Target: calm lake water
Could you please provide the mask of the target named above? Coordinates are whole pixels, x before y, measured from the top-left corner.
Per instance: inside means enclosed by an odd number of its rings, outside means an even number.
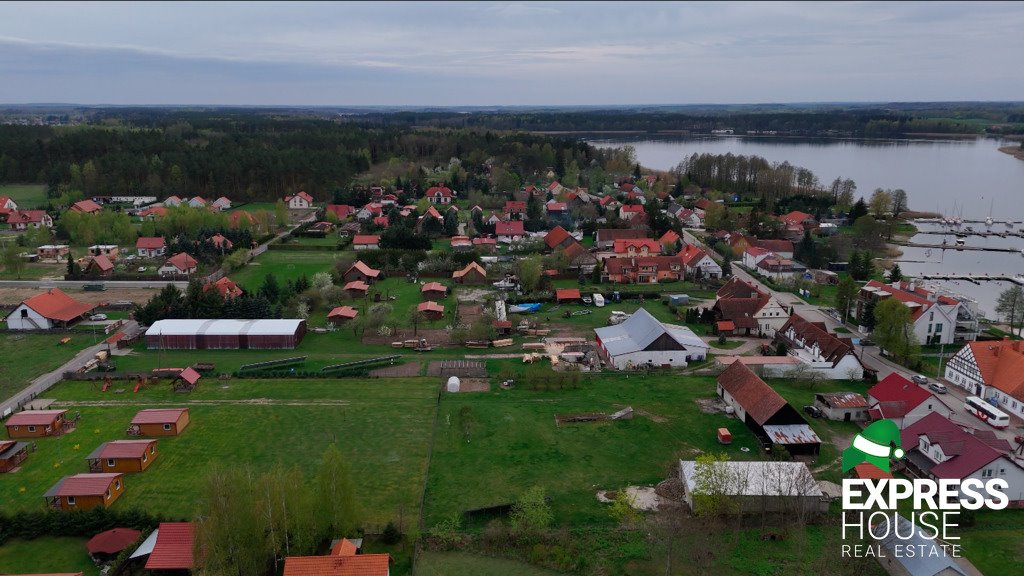
[[[992,139],[948,140],[846,140],[725,137],[639,136],[635,137],[585,138],[598,147],[634,146],[641,165],[657,169],[672,169],[685,157],[698,153],[758,155],[772,162],[786,162],[811,169],[826,186],[836,177],[851,178],[858,184],[858,195],[866,197],[876,188],[901,188],[907,191],[910,209],[954,215],[954,208],[965,219],[982,220],[990,214],[996,219],[1024,220],[1024,162],[997,150],[1005,143]],[[899,264],[906,274],[944,271],[1009,274],[1024,274],[1024,255],[1009,253],[905,248]],[[1006,286],[995,282],[984,282],[979,285],[966,282],[942,283],[951,290],[978,300],[981,309],[991,318],[995,299]],[[1003,246],[1024,249],[1024,239],[967,237],[968,246]],[[944,236],[918,234],[913,241],[940,244]],[[984,224],[973,224],[976,231],[985,229]],[[956,237],[948,236],[946,241],[953,246]],[[1006,227],[998,224],[991,229],[1002,231]]]

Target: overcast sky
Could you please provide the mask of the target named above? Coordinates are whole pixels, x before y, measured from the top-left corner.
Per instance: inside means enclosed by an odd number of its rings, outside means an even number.
[[[63,102],[95,104],[483,105],[739,103],[854,101],[1024,100],[1024,3],[877,3],[871,2],[801,3],[386,3],[5,3],[0,3],[0,103]]]

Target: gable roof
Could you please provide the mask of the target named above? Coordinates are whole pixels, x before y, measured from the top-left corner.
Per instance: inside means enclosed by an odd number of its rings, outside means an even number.
[[[613,356],[645,350],[649,345],[663,335],[667,335],[684,348],[705,348],[709,347],[687,327],[663,323],[659,321],[643,308],[639,309],[623,322],[617,325],[593,329],[608,354]]]
[[[301,198],[305,200],[310,203],[314,201],[313,197],[304,191],[300,191],[299,193],[293,196],[285,196],[285,202],[289,202],[292,198],[297,197]]]
[[[131,421],[131,424],[139,425],[173,423],[177,422],[181,415],[188,412],[188,408],[170,408],[168,409],[148,409],[140,410]]]
[[[417,311],[422,312],[433,312],[444,313],[444,306],[436,302],[432,301],[426,301],[417,305]]]
[[[194,565],[193,551],[194,541],[194,529],[191,522],[162,522],[159,526],[156,542],[144,568],[148,570],[179,570],[192,569]]]
[[[679,242],[681,239],[679,235],[673,230],[667,230],[658,240],[659,244],[674,243]]]
[[[941,479],[962,479],[1013,450],[1010,443],[990,433],[980,436],[966,432],[963,428],[938,413],[931,412],[902,431],[901,436],[902,446],[908,451],[917,447],[919,437],[925,436],[930,444],[939,446],[948,459],[933,466],[928,472]]]
[[[717,377],[717,383],[730,394],[751,418],[761,426],[788,403],[772,388],[743,363],[737,360]]]
[[[344,219],[354,212],[355,210],[353,206],[341,204],[328,204],[325,209],[329,212],[334,213],[339,220]]]
[[[429,292],[433,291],[442,292],[447,292],[447,287],[439,282],[428,282],[423,284],[421,288],[421,293]]]
[[[101,271],[105,272],[108,271],[113,270],[114,266],[113,264],[106,255],[96,255],[91,258],[89,263],[87,267],[92,267],[94,264]]]
[[[646,247],[649,253],[654,254],[660,253],[663,245],[656,240],[644,237],[646,238],[624,239],[615,239],[612,250],[616,253],[625,253],[631,248],[639,251]]]
[[[159,249],[165,247],[166,243],[165,239],[162,237],[139,237],[136,242],[136,249]]]
[[[598,229],[596,232],[596,242],[613,242],[616,240],[646,238],[646,231],[639,229],[625,228],[623,229]]]
[[[762,240],[754,238],[753,245],[757,247],[766,249],[773,252],[777,252],[794,253],[794,244],[791,240],[775,239],[768,239]]]
[[[481,265],[474,261],[467,264],[464,268],[453,273],[453,278],[460,278],[474,271],[481,275],[481,276],[486,277],[486,270]]]
[[[112,483],[123,475],[119,473],[82,473],[62,478],[45,493],[43,497],[50,498],[57,497],[100,496],[104,495]]]
[[[721,320],[734,322],[735,328],[746,329],[758,329],[758,322],[754,315],[768,302],[768,296],[752,298],[719,298],[712,307],[717,313]]]
[[[788,225],[794,225],[801,224],[806,220],[813,219],[813,215],[800,211],[792,211],[779,217],[780,220]]]
[[[425,196],[430,197],[435,197],[439,195],[442,197],[447,197],[449,198],[453,196],[453,191],[449,188],[442,184],[440,185],[429,188],[426,192]]]
[[[93,309],[96,305],[76,301],[58,288],[52,288],[22,302],[21,303],[47,319],[67,322],[79,317]]]
[[[358,260],[346,270],[345,275],[354,269],[359,272],[368,277],[375,278],[379,276],[381,272],[368,266],[360,260]]]
[[[677,255],[671,256],[652,256],[618,257],[608,258],[603,261],[606,273],[611,274],[621,274],[625,270],[640,267],[654,267],[658,270],[670,269],[673,264],[682,268],[683,264],[681,258]]]
[[[524,226],[524,222],[519,220],[515,220],[511,221],[501,221],[495,224],[495,234],[501,236],[520,236],[525,233]]]
[[[5,425],[8,426],[16,425],[21,426],[45,426],[50,424],[60,415],[64,414],[67,410],[26,410],[15,413],[6,420]]]
[[[875,280],[870,280],[861,290],[876,293],[884,293],[902,302],[910,308],[912,318],[916,320],[935,304],[939,303],[945,305],[955,305],[959,302],[947,296],[938,296],[924,288],[914,285],[912,291],[910,282],[900,282],[898,288],[892,285]],[[935,299],[929,299],[930,295]]]
[[[368,245],[379,244],[380,236],[378,235],[355,235],[353,239],[353,245]]]
[[[366,291],[369,289],[369,285],[364,282],[360,280],[356,280],[347,283],[343,287],[344,290],[349,290]]]
[[[155,444],[157,440],[114,440],[116,441],[104,442],[85,458],[89,460],[100,459],[134,459],[141,458],[146,452],[151,444]]]
[[[168,259],[165,265],[170,265],[181,271],[186,271],[197,266],[197,260],[187,253],[181,252]]]
[[[301,557],[285,557],[283,576],[387,576],[389,569],[390,556],[386,554],[362,554],[354,555],[309,556]]]
[[[816,344],[822,357],[834,366],[846,356],[854,353],[853,344],[848,340],[842,339],[828,332],[823,322],[810,322],[797,314],[793,313],[778,332],[793,345],[800,345],[785,334],[792,328],[796,337],[804,343],[804,349]]]
[[[758,298],[762,297],[767,298],[768,294],[760,290],[756,285],[747,282],[735,276],[717,291],[716,296],[721,299],[724,298]]]
[[[708,255],[706,251],[694,245],[687,244],[679,255],[680,255],[685,266],[695,266]]]
[[[995,388],[1006,394],[1018,399],[1024,401],[1024,352],[1022,352],[1021,342],[1005,339],[1001,341],[974,342],[968,343],[968,348],[985,384]],[[957,352],[959,357],[963,352]]]
[[[214,282],[205,284],[203,288],[204,292],[214,288],[223,298],[233,298],[243,294],[243,290],[232,280],[228,276],[224,276]]]
[[[553,228],[545,235],[544,240],[549,249],[554,249],[563,244],[567,239],[571,239],[572,237],[565,229],[560,226],[557,226]]]
[[[358,310],[357,310],[351,306],[339,306],[332,309],[327,316],[328,319],[333,318],[341,318],[354,319],[358,314]]]
[[[933,396],[931,393],[900,375],[894,372],[868,390],[867,394],[878,402],[882,410],[883,416],[887,418],[902,417]]]
[[[70,208],[71,210],[86,213],[90,213],[102,211],[102,207],[91,199],[86,199],[74,203]]]
[[[45,210],[16,210],[9,213],[7,217],[7,222],[10,224],[27,224],[41,222],[47,214]]]

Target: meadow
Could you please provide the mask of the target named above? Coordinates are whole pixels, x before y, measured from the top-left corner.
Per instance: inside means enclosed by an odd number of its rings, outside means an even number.
[[[47,200],[47,188],[46,184],[0,184],[0,196],[8,196],[18,204],[19,209],[32,209],[45,207]]]
[[[53,334],[21,334],[10,332],[0,335],[0,357],[8,359],[0,364],[0,399],[7,399],[24,388],[35,378],[60,366],[75,356],[78,352],[94,343],[94,337],[90,334],[73,334],[67,344],[58,344],[63,335]]]

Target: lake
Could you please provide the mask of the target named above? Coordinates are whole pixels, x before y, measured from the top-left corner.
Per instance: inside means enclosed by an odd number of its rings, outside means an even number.
[[[960,140],[862,140],[796,139],[761,137],[645,136],[585,139],[592,144],[601,147],[634,146],[639,163],[647,167],[666,170],[674,167],[684,158],[696,153],[757,155],[773,162],[786,162],[811,169],[826,186],[836,177],[851,178],[858,184],[858,194],[867,198],[875,188],[902,188],[907,191],[910,209],[953,215],[954,208],[965,219],[982,220],[990,214],[997,220],[1024,220],[1024,162],[998,151],[1001,141],[983,138]],[[903,248],[903,255],[899,260],[901,268],[907,275],[945,271],[1009,274],[1024,274],[1024,255],[1009,253]],[[1009,285],[1003,283],[935,282],[947,289],[977,300],[981,309],[992,318],[996,296]],[[1024,239],[967,237],[968,246],[1000,246],[1024,248]],[[918,234],[912,239],[916,242],[940,244],[945,236]],[[950,245],[955,244],[955,236],[945,237]],[[973,224],[976,230],[985,230],[984,224]],[[921,231],[938,229],[922,224]],[[991,229],[1001,231],[1006,227],[998,224]]]

